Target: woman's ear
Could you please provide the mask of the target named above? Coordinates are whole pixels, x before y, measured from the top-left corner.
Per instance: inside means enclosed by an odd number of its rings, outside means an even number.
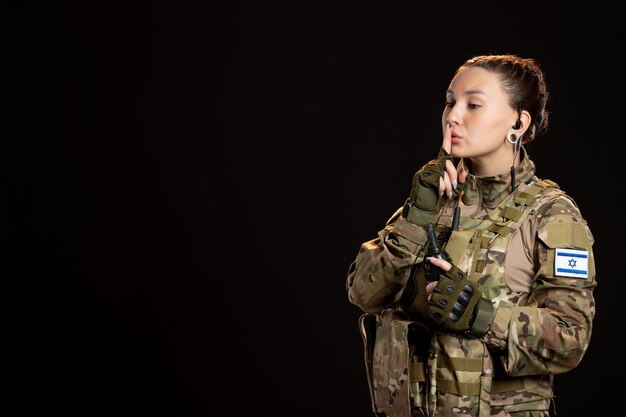
[[[528,111],[524,110],[520,113],[520,117],[512,127],[517,132],[518,136],[522,136],[530,126],[531,125],[531,121],[532,119]]]

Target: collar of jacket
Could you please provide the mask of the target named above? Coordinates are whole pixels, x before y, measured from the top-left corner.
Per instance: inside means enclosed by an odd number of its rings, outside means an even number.
[[[496,208],[511,192],[511,177],[510,170],[506,172],[495,176],[478,176],[469,174],[463,188],[462,200],[465,205],[473,205],[481,201],[484,207],[490,209]],[[535,164],[529,157],[524,147],[520,147],[520,163],[515,169],[515,182],[517,186],[532,179],[535,174]]]

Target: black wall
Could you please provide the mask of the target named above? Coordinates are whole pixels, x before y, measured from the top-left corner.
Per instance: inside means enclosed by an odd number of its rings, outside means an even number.
[[[623,275],[621,263],[623,219],[619,202],[622,178],[618,148],[623,140],[621,77],[616,59],[625,51],[617,12],[598,2],[583,5],[531,3],[473,2],[446,4],[410,1],[174,2],[65,2],[14,2],[6,6],[4,26],[7,111],[3,252],[6,258],[3,280],[3,376],[7,385],[0,407],[13,408],[12,417],[52,411],[67,416],[151,415],[156,416],[268,415],[285,416],[369,416],[370,411],[356,308],[347,301],[345,274],[361,243],[372,238],[407,195],[414,170],[435,155],[440,143],[440,119],[446,87],[456,66],[476,53],[514,53],[539,59],[552,92],[550,133],[528,149],[542,176],[555,180],[576,199],[594,234],[598,276],[596,328],[587,355],[577,369],[556,379],[556,410],[559,416],[612,415],[620,384],[608,383],[624,369],[616,340],[622,329]]]

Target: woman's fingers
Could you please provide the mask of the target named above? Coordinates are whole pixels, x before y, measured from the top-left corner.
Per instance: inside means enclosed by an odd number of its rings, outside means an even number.
[[[446,168],[446,170],[440,178],[439,183],[438,191],[440,198],[445,193],[450,200],[453,195],[453,190],[456,189],[456,183],[453,188],[452,182]],[[456,174],[454,176],[456,179]]]
[[[455,166],[451,160],[446,160],[443,174],[440,178],[439,189],[439,194],[441,197],[445,193],[448,198],[452,198],[453,192],[456,188],[458,184],[457,177],[458,175]],[[443,136],[442,147],[447,153],[451,153],[451,128],[450,124],[445,124],[443,132]]]
[[[445,272],[449,271],[452,266],[449,262],[441,258],[427,257],[427,262],[429,262],[433,265],[440,268]],[[426,284],[426,291],[429,297],[434,290],[437,284],[437,280]]]
[[[458,174],[458,182],[461,183],[465,183],[466,179],[467,179],[468,173],[465,169],[462,169]]]
[[[432,257],[427,257],[426,259],[433,265],[438,267],[444,271],[445,272],[449,271],[451,269],[452,265],[452,264],[444,259],[440,258]]]
[[[449,153],[451,152],[451,128],[450,124],[446,124],[444,128],[442,146],[445,151]]]
[[[440,177],[440,182],[438,190],[439,194],[439,196],[441,196],[445,193],[450,200],[452,197],[452,185],[450,179],[450,178],[447,172],[443,172],[445,174]]]
[[[458,179],[457,181],[458,174],[456,169],[452,161],[450,160],[446,160],[446,163],[445,170],[448,175],[451,184],[451,188],[455,190],[456,189],[458,184]],[[448,195],[451,195],[451,191],[450,194]]]
[[[457,173],[453,163],[449,160],[446,160],[445,169],[442,176],[440,178],[438,190],[439,196],[443,196],[444,192],[451,200],[453,193],[453,191],[456,190],[458,184],[457,179],[458,174]]]

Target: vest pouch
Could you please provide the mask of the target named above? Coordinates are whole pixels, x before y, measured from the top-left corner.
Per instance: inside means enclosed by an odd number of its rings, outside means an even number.
[[[367,379],[371,402],[374,414],[380,417],[385,417],[381,410],[379,413],[375,400],[372,374],[373,370],[373,355],[375,343],[377,320],[377,315],[373,314],[362,314],[359,318],[359,328],[364,344],[364,356]]]
[[[431,387],[428,400],[430,409],[437,410],[435,415],[460,415],[476,417],[490,417],[491,376],[493,371],[493,363],[490,355],[484,344],[479,339],[464,338],[458,335],[439,333],[433,339],[431,347],[432,353],[429,358],[430,380]]]
[[[482,234],[482,230],[476,229],[471,229],[467,230],[461,229],[457,229],[452,232],[443,249],[448,253],[453,263],[463,271],[471,271],[471,266],[472,256],[475,244],[473,243],[476,241],[480,242],[480,237]]]
[[[371,398],[374,413],[379,416],[398,417],[410,417],[414,400],[423,398],[424,391],[420,391],[419,386],[415,387],[417,381],[413,381],[413,388],[409,388],[411,384],[410,377],[420,373],[423,377],[424,362],[419,363],[414,358],[411,364],[414,348],[409,342],[409,335],[415,322],[407,319],[403,313],[393,310],[384,310],[379,315],[368,314],[362,315],[360,319],[362,334],[364,338],[366,353],[365,357]]]

